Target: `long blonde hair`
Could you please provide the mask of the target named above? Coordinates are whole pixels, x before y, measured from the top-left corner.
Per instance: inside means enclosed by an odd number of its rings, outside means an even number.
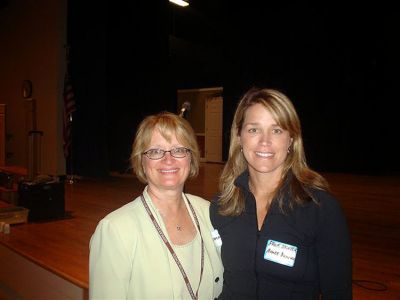
[[[262,104],[273,116],[279,126],[288,131],[293,140],[287,157],[284,163],[281,181],[275,192],[275,198],[279,205],[282,211],[284,211],[283,196],[280,189],[285,181],[289,180],[290,188],[292,197],[289,204],[289,208],[293,208],[296,203],[301,204],[311,200],[317,202],[309,191],[312,188],[325,190],[329,190],[328,184],[322,176],[308,167],[305,156],[302,137],[300,120],[292,103],[287,96],[277,90],[267,89],[251,88],[240,100],[235,113],[231,128],[231,133],[229,155],[221,176],[219,184],[220,191],[219,206],[219,212],[223,215],[233,216],[241,214],[245,208],[244,196],[239,188],[235,186],[235,181],[237,177],[245,171],[249,167],[240,150],[241,148],[239,138],[247,109],[255,104]]]

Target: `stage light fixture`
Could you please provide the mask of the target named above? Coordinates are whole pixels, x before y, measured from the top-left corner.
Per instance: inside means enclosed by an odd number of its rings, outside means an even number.
[[[169,2],[171,2],[177,5],[184,7],[188,6],[190,4],[186,1],[182,0],[169,0]]]

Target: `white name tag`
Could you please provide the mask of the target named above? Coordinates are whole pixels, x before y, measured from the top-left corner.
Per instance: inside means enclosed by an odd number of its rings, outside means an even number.
[[[278,241],[272,240],[268,240],[266,248],[264,255],[264,259],[284,265],[291,267],[293,267],[295,260],[297,252],[297,247],[292,245],[286,244]]]
[[[215,229],[211,231],[211,235],[213,240],[216,247],[221,247],[222,245],[222,240],[217,229]]]

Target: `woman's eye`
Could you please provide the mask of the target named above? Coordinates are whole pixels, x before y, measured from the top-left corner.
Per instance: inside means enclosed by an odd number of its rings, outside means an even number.
[[[256,133],[257,131],[257,129],[255,128],[252,128],[248,129],[248,132],[251,133]]]
[[[276,134],[280,134],[284,131],[283,130],[279,128],[275,128],[274,130],[273,128],[273,133]]]
[[[185,153],[185,150],[187,149],[183,148],[176,148],[174,151],[175,153],[180,154]]]
[[[152,149],[148,151],[150,154],[158,154],[163,150],[159,149]]]

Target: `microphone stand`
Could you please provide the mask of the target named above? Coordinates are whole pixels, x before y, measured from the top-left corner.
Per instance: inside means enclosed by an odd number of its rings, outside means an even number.
[[[182,108],[179,114],[180,117],[185,118],[186,118],[185,113],[186,113],[186,109],[184,108]]]

